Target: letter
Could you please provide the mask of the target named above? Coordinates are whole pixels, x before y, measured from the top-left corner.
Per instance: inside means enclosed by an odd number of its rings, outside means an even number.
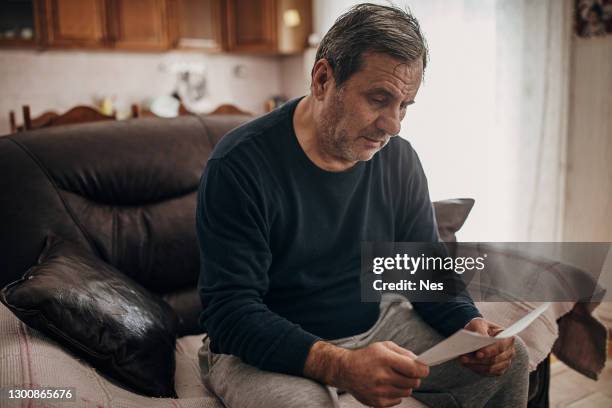
[[[396,254],[395,258],[395,263],[396,269],[401,270],[402,270],[401,263],[401,256],[400,254]]]
[[[410,269],[410,267],[408,263],[410,258],[407,254],[403,254],[403,259],[402,257],[403,263],[403,269],[407,271],[411,270]]]
[[[425,281],[421,280],[418,282],[420,283],[419,288],[421,290],[429,290],[429,280]]]
[[[412,265],[412,269],[410,273],[412,275],[414,275],[419,268],[421,262],[421,258],[419,258],[411,257],[410,260]]]
[[[386,269],[389,270],[393,270],[394,268],[394,259],[391,257],[387,257],[389,258],[385,258],[384,264]]]
[[[477,257],[476,260],[476,262],[478,265],[476,269],[480,270],[480,271],[484,269],[485,268],[484,261],[483,263],[484,259],[483,257]]]
[[[377,287],[377,282],[378,284],[382,283],[382,280],[378,279],[380,280],[376,280],[373,282],[373,286],[374,290],[379,291],[383,290],[382,289],[379,284]]]
[[[457,274],[463,274],[465,271],[466,270],[464,266],[466,258],[462,257],[456,257],[455,260],[455,267],[454,269]]]
[[[428,261],[430,261],[431,259],[433,266],[434,267],[430,267],[428,262],[428,266],[427,269],[430,270],[440,270],[444,269],[443,266],[443,260],[441,257],[437,256],[435,257],[428,257]]]
[[[375,257],[373,261],[373,273],[376,274],[381,274],[384,272],[384,268],[381,267],[382,263],[384,260],[384,258],[380,257]]]

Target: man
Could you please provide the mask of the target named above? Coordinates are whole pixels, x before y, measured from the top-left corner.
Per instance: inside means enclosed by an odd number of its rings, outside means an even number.
[[[323,407],[338,404],[337,390],[348,392],[364,404],[379,407],[394,406],[410,394],[434,406],[479,406],[514,407],[526,405],[527,379],[526,351],[518,339],[501,341],[455,361],[430,368],[416,361],[414,356],[460,328],[494,336],[500,329],[482,318],[469,298],[458,297],[446,303],[413,303],[390,301],[379,304],[360,302],[360,244],[364,241],[397,241],[436,242],[438,238],[426,181],[419,160],[408,142],[396,137],[407,108],[414,102],[427,60],[427,49],[416,19],[400,9],[363,3],[341,16],[322,40],[312,72],[311,93],[228,133],[217,145],[207,165],[198,196],[197,224],[202,264],[199,288],[204,308],[202,322],[210,337],[210,350],[201,350],[201,363],[205,382],[228,407]]]

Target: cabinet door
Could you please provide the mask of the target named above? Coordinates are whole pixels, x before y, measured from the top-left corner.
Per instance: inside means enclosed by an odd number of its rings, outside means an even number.
[[[106,45],[106,9],[104,0],[46,0],[45,4],[47,21],[47,43],[52,46],[71,47],[83,47],[94,48],[101,47]]]
[[[169,15],[172,14],[167,0],[111,0],[110,4],[111,22],[111,38],[115,47],[122,49],[166,49],[170,47],[171,43],[169,21]]]
[[[223,0],[179,0],[178,5],[178,46],[181,48],[198,48],[213,51],[220,51],[224,49],[224,37],[225,9]]]
[[[44,6],[40,0],[5,0],[0,2],[0,46],[35,47],[43,44],[44,34],[43,29],[44,25],[43,16]]]
[[[277,51],[276,6],[276,0],[228,0],[227,5],[227,30],[228,50],[238,52],[266,52],[273,53]]]

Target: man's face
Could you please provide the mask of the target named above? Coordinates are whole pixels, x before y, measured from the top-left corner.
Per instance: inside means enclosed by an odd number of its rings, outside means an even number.
[[[370,160],[391,138],[399,133],[401,121],[405,115],[407,107],[413,103],[421,82],[423,72],[422,61],[414,62],[409,65],[400,62],[392,57],[378,53],[367,53],[362,56],[363,62],[361,69],[355,73],[338,88],[334,85],[329,87],[325,92],[321,121],[317,132],[321,149],[326,154],[337,160],[347,163]]]

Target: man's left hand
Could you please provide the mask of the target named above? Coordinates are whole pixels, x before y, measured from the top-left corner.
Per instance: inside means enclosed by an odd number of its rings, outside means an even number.
[[[509,367],[515,351],[514,346],[514,337],[505,339],[501,339],[495,343],[470,353],[461,356],[459,362],[466,367],[481,375],[494,376],[502,375]],[[494,337],[504,329],[495,324],[482,319],[474,319],[465,326],[465,330],[476,332],[483,335]]]

